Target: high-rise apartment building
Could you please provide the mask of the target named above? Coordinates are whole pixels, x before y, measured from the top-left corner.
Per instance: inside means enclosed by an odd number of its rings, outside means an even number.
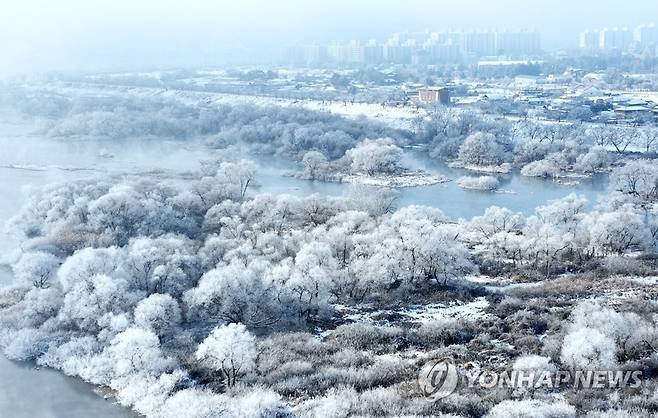
[[[586,30],[580,33],[579,46],[582,49],[594,50],[600,48],[600,30]]]
[[[651,23],[652,24],[643,24],[638,26],[635,30],[634,35],[634,39],[640,47],[649,47],[654,46],[658,44],[658,30],[655,24]]]
[[[618,28],[616,27],[611,29],[607,28],[600,31],[599,36],[599,45],[600,49],[608,50],[612,49],[623,50],[627,50],[633,41],[633,33],[626,28]]]
[[[495,43],[496,55],[509,55],[513,56],[524,55],[530,55],[539,52],[540,48],[540,34],[535,31],[522,31],[514,32],[503,31],[499,32],[496,32]]]
[[[487,31],[475,31],[471,30],[462,34],[461,41],[461,47],[464,54],[479,56],[488,56],[496,54],[496,33]]]

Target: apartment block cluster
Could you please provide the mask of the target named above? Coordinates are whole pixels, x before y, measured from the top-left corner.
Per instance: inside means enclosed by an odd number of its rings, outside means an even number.
[[[658,45],[658,29],[654,23],[638,25],[634,30],[626,28],[606,28],[599,30],[586,30],[581,32],[579,45],[581,49],[592,51],[602,50],[605,51],[643,51],[651,48],[655,52]]]
[[[292,62],[310,64],[332,63],[347,64],[376,64],[383,63],[406,64],[435,64],[455,62],[489,56],[528,57],[541,53],[540,33],[533,31],[488,31],[470,30],[449,31],[445,30],[438,32],[406,32],[396,33],[382,43],[372,40],[364,42],[355,40],[344,42],[333,41],[326,45],[302,45],[291,48],[288,52],[287,59]]]

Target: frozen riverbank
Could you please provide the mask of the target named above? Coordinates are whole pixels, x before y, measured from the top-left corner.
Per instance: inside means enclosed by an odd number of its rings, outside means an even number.
[[[373,186],[397,188],[408,187],[428,186],[436,184],[450,182],[449,178],[442,176],[429,174],[421,171],[411,172],[389,175],[384,174],[371,176],[362,174],[347,175],[341,178],[343,182]]]

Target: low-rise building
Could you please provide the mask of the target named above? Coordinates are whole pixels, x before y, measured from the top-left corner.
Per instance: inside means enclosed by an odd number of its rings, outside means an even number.
[[[418,90],[418,99],[420,103],[438,103],[446,105],[450,104],[450,96],[449,89],[445,87],[425,87]]]

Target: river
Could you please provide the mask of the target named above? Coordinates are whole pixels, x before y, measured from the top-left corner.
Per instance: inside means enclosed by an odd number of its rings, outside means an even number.
[[[79,140],[65,141],[41,138],[20,125],[6,125],[0,129],[0,225],[16,213],[24,202],[28,189],[52,183],[103,176],[110,173],[143,172],[159,169],[181,172],[197,169],[199,160],[208,158],[210,154],[201,143],[170,141],[124,141],[117,143],[102,143]],[[94,394],[89,385],[52,370],[36,369],[30,365],[11,362],[0,356],[0,417],[20,418],[24,417],[57,418],[93,417],[98,418],[133,417],[132,413]],[[488,206],[499,205],[528,214],[537,206],[574,192],[585,195],[593,202],[606,187],[606,177],[590,179],[576,185],[561,185],[550,181],[522,177],[516,173],[501,177],[501,193],[462,190],[453,182],[430,186],[401,189],[398,206],[417,204],[437,207],[453,218],[468,218],[482,213]],[[300,196],[315,193],[330,195],[342,195],[349,185],[300,180],[282,175],[288,168],[269,162],[260,165],[255,192],[286,193]],[[455,179],[467,173],[409,152],[404,159],[406,164]],[[8,259],[18,246],[16,239],[7,235],[2,227],[0,231],[0,261]],[[0,265],[0,285],[10,283],[10,271]]]

